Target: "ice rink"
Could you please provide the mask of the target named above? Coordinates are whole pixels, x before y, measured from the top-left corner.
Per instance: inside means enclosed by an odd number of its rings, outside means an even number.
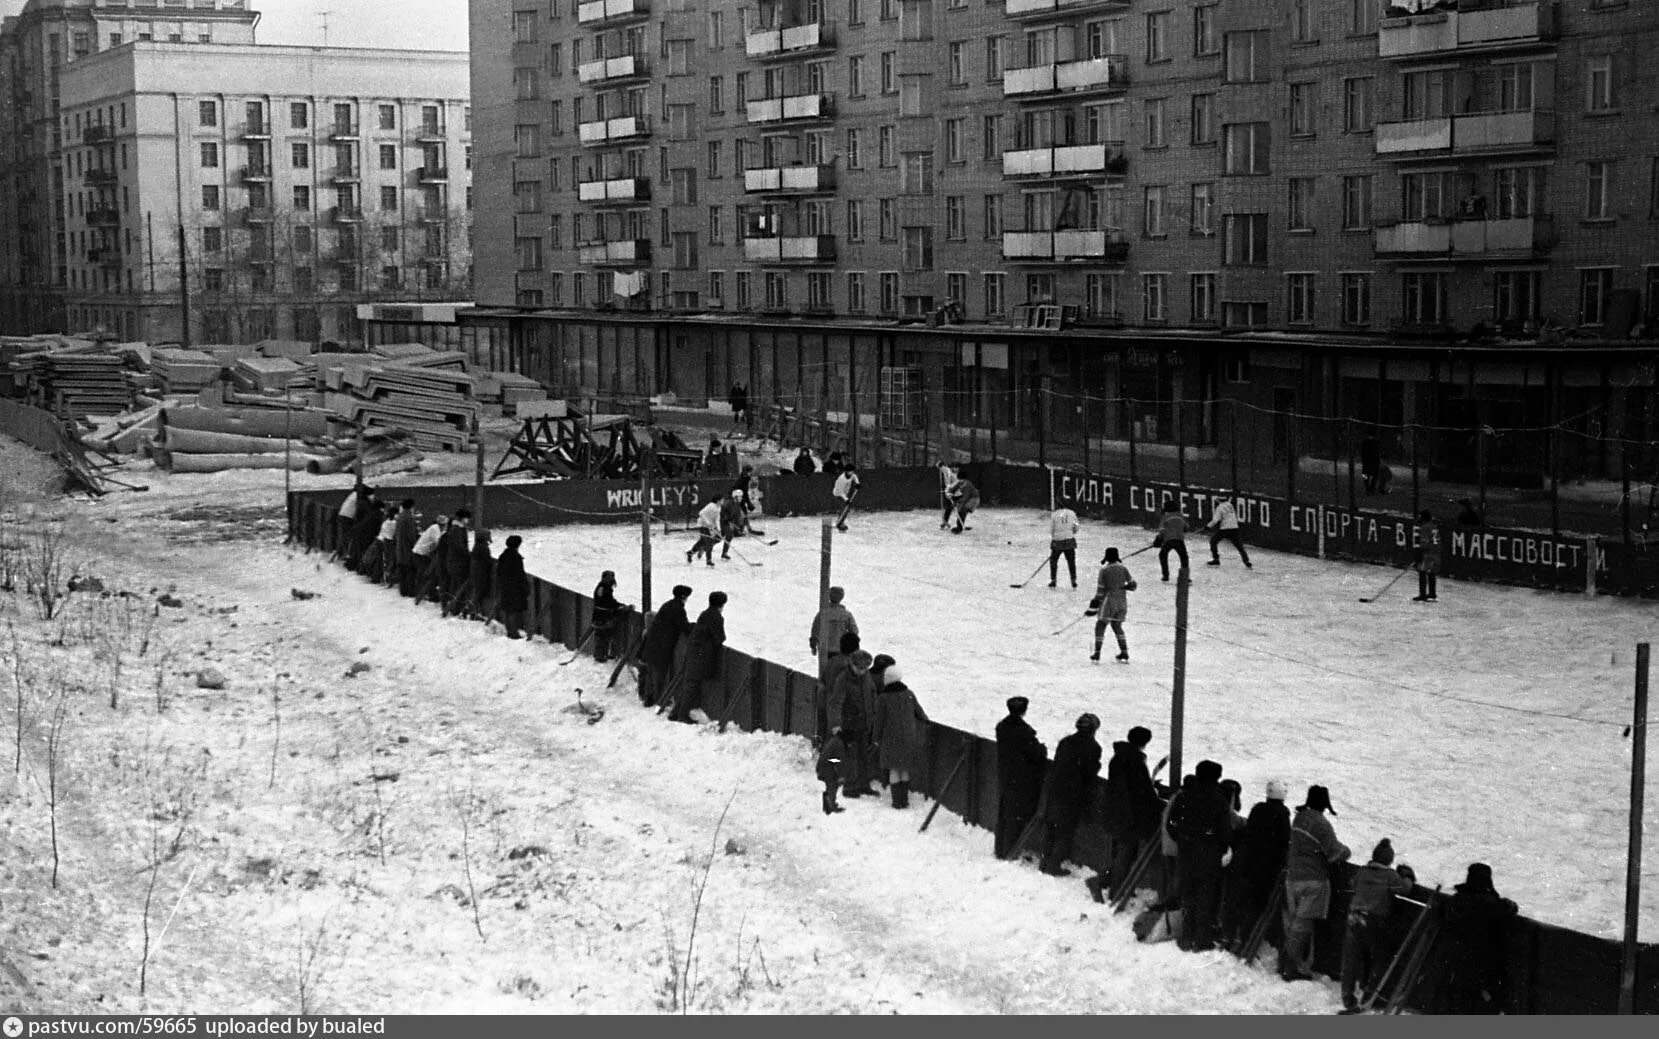
[[[1414,603],[1415,577],[1408,574],[1374,604],[1364,604],[1394,573],[1378,567],[1254,550],[1252,572],[1223,544],[1221,568],[1206,567],[1207,543],[1195,535],[1187,658],[1184,764],[1212,757],[1244,785],[1246,811],[1273,776],[1291,783],[1293,807],[1310,782],[1331,787],[1337,833],[1361,863],[1385,835],[1426,884],[1459,882],[1469,861],[1491,863],[1501,891],[1534,918],[1610,937],[1621,930],[1631,743],[1622,733],[1630,718],[1635,642],[1655,637],[1655,603],[1446,581],[1437,604]],[[1168,751],[1176,584],[1162,584],[1154,551],[1127,560],[1140,589],[1129,597],[1130,664],[1116,663],[1110,631],[1100,665],[1088,661],[1093,619],[1051,635],[1083,614],[1105,546],[1141,549],[1153,536],[1141,528],[1086,521],[1079,542],[1079,588],[1071,590],[1062,562],[1058,589],[1047,588],[1047,568],[1024,589],[1011,589],[1048,555],[1047,514],[995,507],[974,514],[971,530],[957,537],[939,529],[936,512],[856,515],[834,542],[832,582],[844,586],[867,649],[896,657],[925,710],[938,721],[989,736],[1012,694],[1031,698],[1029,718],[1051,750],[1083,710],[1101,716],[1103,745],[1140,723],[1153,728],[1152,760]],[[807,643],[818,583],[820,519],[756,519],[778,545],[745,538],[715,570],[684,560],[693,534],[654,532],[652,581],[658,604],[676,582],[693,586],[693,618],[716,588],[730,594],[725,620],[731,646],[810,673],[815,668]],[[522,530],[528,570],[586,594],[606,567],[617,571],[622,602],[639,602],[640,528],[611,525]],[[1648,798],[1648,832],[1659,829],[1659,798]],[[1659,904],[1649,899],[1643,930],[1659,925]]]

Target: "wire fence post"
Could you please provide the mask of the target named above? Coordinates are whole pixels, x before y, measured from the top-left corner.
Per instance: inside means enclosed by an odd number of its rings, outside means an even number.
[[[1410,434],[1411,446],[1412,492],[1412,514],[1414,518],[1421,515],[1421,498],[1420,475],[1418,446],[1419,438],[1417,425],[1413,422],[1406,427]]]
[[[1186,469],[1185,411],[1182,405],[1182,398],[1178,396],[1172,403],[1172,415],[1176,429],[1177,449],[1177,468],[1178,484],[1184,492],[1187,486]]]
[[[1238,466],[1237,434],[1238,426],[1238,401],[1234,399],[1228,402],[1229,423],[1231,487],[1236,493],[1240,488]]]
[[[1189,595],[1189,569],[1183,565],[1178,572],[1171,725],[1170,764],[1172,779],[1178,783],[1182,774],[1182,752],[1184,736],[1184,685],[1186,664],[1187,623]]]
[[[1355,452],[1353,438],[1353,418],[1345,418],[1344,423],[1344,436],[1348,465],[1348,494],[1350,511],[1358,512],[1357,498]]]
[[[1650,655],[1650,643],[1637,644],[1634,716],[1631,733],[1633,742],[1626,889],[1625,922],[1618,1012],[1622,1015],[1634,1015],[1640,908],[1640,891],[1645,783],[1645,753]]]
[[[1048,404],[1046,377],[1039,375],[1037,384],[1036,407],[1036,414],[1035,418],[1038,437],[1038,461],[1039,467],[1046,467],[1047,463],[1046,454],[1046,439],[1047,433],[1046,412]]]
[[[1136,424],[1133,398],[1124,398],[1125,406],[1124,410],[1128,434],[1129,470],[1131,482],[1138,481]]]

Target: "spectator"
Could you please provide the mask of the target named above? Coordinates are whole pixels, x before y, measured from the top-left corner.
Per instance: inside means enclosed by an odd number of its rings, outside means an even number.
[[[419,575],[419,564],[424,561],[417,558],[414,550],[420,538],[418,519],[413,499],[405,498],[401,504],[394,536],[394,551],[397,583],[402,597],[414,596]]]
[[[1286,866],[1285,932],[1279,967],[1281,975],[1286,981],[1305,980],[1312,978],[1312,942],[1315,925],[1328,916],[1332,888],[1330,870],[1348,859],[1351,851],[1338,840],[1325,812],[1335,815],[1327,788],[1315,784],[1309,788],[1305,804],[1298,808],[1292,823]]]
[[[456,593],[454,600],[454,611],[470,620],[490,615],[485,611],[485,605],[491,593],[491,582],[493,563],[490,546],[491,536],[489,532],[481,529],[475,532],[472,549],[469,554],[468,576]]]
[[[842,783],[846,781],[848,765],[848,753],[846,745],[839,735],[832,735],[824,744],[817,763],[817,776],[824,785],[822,804],[824,814],[828,815],[846,811],[837,801],[837,792]]]
[[[398,503],[390,506],[384,516],[377,538],[379,548],[380,570],[371,575],[385,585],[392,585],[397,569],[396,536],[398,523],[404,507]]]
[[[908,687],[904,684],[902,671],[896,662],[884,671],[882,690],[877,701],[874,734],[880,749],[880,763],[888,772],[893,807],[899,809],[907,808],[911,765],[922,746],[923,730],[929,719]]]
[[[591,620],[595,663],[605,663],[611,658],[616,632],[623,615],[630,607],[618,602],[615,595],[616,577],[614,571],[605,570],[593,594],[593,604]]]
[[[509,639],[519,639],[528,603],[528,585],[522,557],[518,551],[523,539],[517,535],[511,535],[506,539],[504,548],[495,563],[496,614],[501,618]]]
[[[1071,853],[1076,829],[1080,822],[1093,785],[1099,775],[1101,764],[1101,750],[1095,736],[1100,724],[1098,717],[1091,713],[1084,713],[1077,719],[1075,732],[1059,740],[1050,772],[1044,818],[1046,827],[1044,848],[1040,865],[1041,872],[1053,876],[1069,876],[1071,872],[1062,865]]]
[[[455,597],[469,576],[471,566],[468,533],[471,514],[469,509],[456,509],[452,521],[441,537],[435,559],[438,575],[438,598],[443,616],[447,617],[458,611]]]
[[[807,447],[802,445],[793,463],[793,472],[797,475],[813,475],[817,470],[817,465]]]
[[[831,451],[821,470],[825,476],[837,477],[844,469],[841,451]]]
[[[357,510],[356,517],[350,528],[344,559],[347,569],[366,574],[369,568],[362,564],[374,546],[382,518],[382,508],[373,491],[369,489]]]
[[[1236,952],[1249,940],[1271,900],[1273,888],[1284,868],[1290,835],[1291,815],[1285,804],[1287,789],[1283,781],[1271,780],[1266,784],[1265,799],[1253,807],[1237,840],[1231,868],[1232,885],[1225,907],[1222,940]]]
[[[1166,831],[1176,840],[1182,925],[1178,946],[1186,951],[1206,951],[1214,947],[1214,930],[1219,907],[1223,862],[1229,847],[1232,831],[1229,813],[1229,798],[1220,785],[1222,766],[1206,759],[1196,766],[1192,784],[1184,788],[1166,823]]]
[[[448,516],[439,515],[420,535],[411,550],[413,565],[420,574],[419,590],[415,600],[417,604],[425,601],[438,585],[438,560],[440,543],[449,523]]]
[[[1112,897],[1118,897],[1144,847],[1144,843],[1157,833],[1164,804],[1147,766],[1145,749],[1152,738],[1152,731],[1140,725],[1129,730],[1125,740],[1114,743],[1112,757],[1108,765],[1105,791],[1104,826],[1111,840],[1111,861],[1107,877]],[[1095,877],[1088,884],[1097,901],[1105,901],[1101,878]]]
[[[872,729],[876,707],[876,690],[869,671],[874,660],[869,653],[856,647],[857,635],[850,637],[854,649],[844,654],[844,662],[832,680],[826,707],[828,733],[841,738],[845,748],[844,793],[849,798],[873,796],[877,793],[869,784],[874,770],[871,763]]]
[[[1045,747],[1025,718],[1030,701],[1025,696],[1014,696],[1007,700],[1008,715],[996,725],[998,795],[998,819],[994,839],[994,853],[998,859],[1009,859],[1015,856],[1017,845],[1035,813],[1040,797],[1043,774],[1047,759]]]
[[[742,422],[743,402],[741,387],[735,383],[728,389],[728,404],[731,412],[733,429],[740,428]]]
[[[728,600],[727,593],[717,591],[710,593],[708,607],[702,612],[691,630],[682,679],[669,720],[695,725],[691,711],[700,707],[703,699],[703,683],[720,677],[725,637],[723,609]]]
[[[1515,903],[1495,892],[1491,867],[1481,862],[1469,865],[1465,882],[1455,886],[1453,895],[1442,904],[1441,942],[1446,969],[1438,996],[1436,1013],[1495,1014],[1504,1012],[1508,1006],[1505,975],[1505,933],[1509,921],[1519,913]]]
[[[639,694],[643,704],[651,706],[666,692],[673,670],[676,652],[681,640],[692,628],[686,613],[685,604],[692,592],[690,586],[678,585],[673,588],[672,596],[652,618],[642,642],[639,656],[642,666]]]
[[[828,705],[837,681],[846,668],[852,654],[860,650],[860,638],[855,632],[843,632],[837,644],[821,661],[819,669],[819,683],[815,699],[816,722],[815,739],[820,743],[826,738],[830,728]]]
[[[859,628],[855,619],[844,605],[845,589],[839,585],[828,588],[828,604],[815,615],[809,635],[809,650],[816,655],[821,646],[838,647],[843,633],[859,634]]]
[[[1347,916],[1343,942],[1341,973],[1341,995],[1345,1014],[1360,1013],[1362,998],[1376,985],[1392,951],[1392,942],[1388,924],[1393,912],[1395,895],[1408,895],[1414,887],[1412,880],[1393,867],[1395,854],[1390,841],[1386,837],[1377,844],[1369,862],[1355,873],[1353,895]]]

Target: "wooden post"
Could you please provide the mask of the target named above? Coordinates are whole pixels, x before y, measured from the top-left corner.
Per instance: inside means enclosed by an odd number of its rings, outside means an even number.
[[[1129,473],[1131,482],[1135,482],[1138,478],[1137,469],[1137,455],[1136,444],[1134,398],[1124,398],[1125,404],[1125,412],[1127,420]]]
[[[285,421],[284,425],[285,455],[285,502],[291,493],[292,454],[291,450],[292,436],[292,406],[291,383],[285,380]],[[1628,497],[1628,479],[1627,481],[1627,499]]]
[[[641,492],[641,576],[640,609],[642,621],[648,617],[652,607],[652,592],[651,577],[652,573],[651,540],[652,515],[651,502],[651,470],[654,463],[654,450],[648,448],[642,455]]]
[[[1231,479],[1230,489],[1236,492],[1240,489],[1238,470],[1237,430],[1239,411],[1237,398],[1228,400],[1230,473]]]
[[[1621,497],[1622,543],[1626,549],[1630,549],[1632,537],[1631,522],[1631,488],[1629,462],[1630,440],[1623,435],[1624,431],[1622,427],[1619,447],[1622,493]]]
[[[1035,408],[1038,439],[1038,466],[1046,468],[1046,433],[1045,412],[1048,401],[1044,376],[1039,375],[1037,381],[1036,404]]]
[[[356,452],[355,469],[357,483],[363,482],[364,466],[364,427],[360,421],[356,428],[355,448]]]
[[[1634,1015],[1639,921],[1645,775],[1645,743],[1647,715],[1650,643],[1637,644],[1637,657],[1634,718],[1632,728],[1633,739],[1624,939],[1618,1014]]]
[[[1559,435],[1555,425],[1560,421],[1559,392],[1559,371],[1553,363],[1546,370],[1548,409],[1547,445],[1546,449],[1550,486],[1551,530],[1554,538],[1561,538],[1559,499]]]
[[[828,607],[831,582],[834,520],[826,515],[822,521],[818,608],[820,613]],[[817,626],[818,622],[815,617],[813,634],[817,641],[818,676],[822,676],[827,665],[827,659],[833,651]],[[827,739],[828,733],[818,733],[820,739]],[[823,697],[827,691],[819,690],[819,697]]]
[[[1185,446],[1185,411],[1181,404],[1184,387],[1176,391],[1175,399],[1171,403],[1171,412],[1176,434],[1177,458],[1177,482],[1184,494],[1187,488]]]
[[[485,448],[479,420],[475,415],[472,425],[472,430],[475,441],[475,461],[474,516],[474,530],[486,530],[484,496],[485,468]]]
[[[1346,451],[1348,459],[1348,493],[1350,510],[1357,512],[1357,495],[1355,449],[1353,438],[1353,421],[1350,417],[1345,419],[1344,436]]]
[[[1187,625],[1189,593],[1189,569],[1183,565],[1178,574],[1177,585],[1175,642],[1172,700],[1170,759],[1171,777],[1173,784],[1178,785],[1182,776],[1182,747],[1184,731],[1184,687],[1186,662]]]

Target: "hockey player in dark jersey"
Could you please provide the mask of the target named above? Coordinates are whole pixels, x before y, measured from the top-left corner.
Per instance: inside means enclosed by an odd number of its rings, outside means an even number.
[[[1105,631],[1109,625],[1116,638],[1120,651],[1115,659],[1128,662],[1128,648],[1123,626],[1127,613],[1127,593],[1136,590],[1137,584],[1121,561],[1119,549],[1112,547],[1105,550],[1095,595],[1090,604],[1088,615],[1099,615],[1095,626],[1094,647],[1090,659],[1098,662]]]

